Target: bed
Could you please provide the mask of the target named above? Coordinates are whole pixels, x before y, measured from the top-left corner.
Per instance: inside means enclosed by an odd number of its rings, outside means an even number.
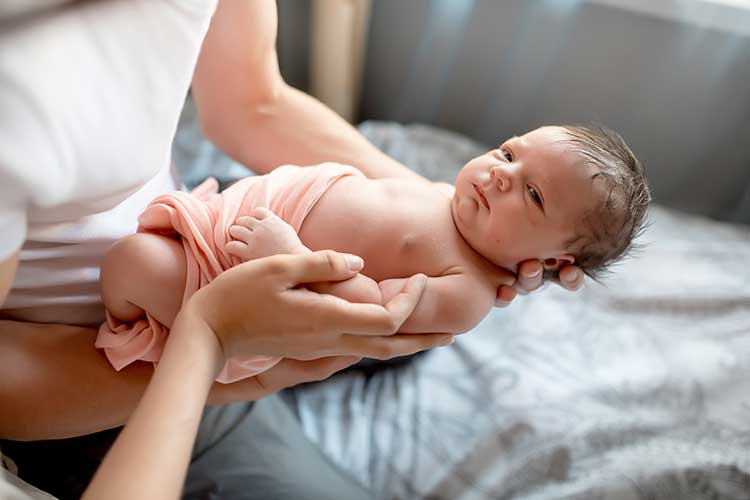
[[[298,416],[308,437],[319,444],[329,458],[350,472],[380,499],[486,500],[493,499],[671,500],[750,499],[750,227],[678,212],[656,204],[650,210],[652,225],[639,241],[647,246],[640,255],[621,264],[604,286],[589,282],[579,293],[568,293],[554,286],[515,301],[510,308],[494,310],[480,325],[449,347],[440,348],[406,363],[376,371],[350,370],[326,381],[289,390],[284,396]],[[459,134],[424,125],[405,126],[388,122],[364,122],[359,130],[380,148],[432,180],[450,181],[464,162],[487,148]],[[247,172],[206,147],[188,174],[201,178],[207,165],[226,182]],[[195,143],[183,132],[184,144]]]

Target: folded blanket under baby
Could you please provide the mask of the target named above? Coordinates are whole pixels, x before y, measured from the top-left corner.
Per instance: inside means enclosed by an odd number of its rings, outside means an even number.
[[[192,192],[173,192],[162,195],[153,200],[140,216],[138,232],[180,236],[185,251],[187,274],[182,303],[199,289],[209,283],[225,270],[241,263],[240,259],[226,252],[225,247],[230,240],[229,229],[238,217],[248,215],[257,207],[268,208],[299,232],[305,219],[315,204],[330,187],[342,177],[362,174],[352,167],[331,163],[327,163],[312,167],[281,166],[268,175],[244,178],[218,194],[218,183],[210,178]],[[95,346],[103,349],[111,364],[118,370],[138,360],[155,362],[159,361],[169,330],[149,315],[133,323],[122,323],[107,313],[107,321],[101,325]],[[270,368],[279,362],[281,358],[260,356],[231,357],[217,378],[218,382],[229,383],[255,375]]]

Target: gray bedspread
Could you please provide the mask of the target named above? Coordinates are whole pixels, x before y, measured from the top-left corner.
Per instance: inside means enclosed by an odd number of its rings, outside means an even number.
[[[457,340],[453,346],[438,349],[406,366],[369,375],[350,371],[324,383],[296,388],[293,398],[307,435],[321,445],[332,460],[351,471],[381,499],[567,499],[646,500],[750,499],[750,229],[678,213],[656,206],[650,212],[653,225],[640,240],[648,245],[642,255],[621,265],[606,287],[588,283],[580,293],[568,293],[554,286],[518,300],[509,308],[494,311],[473,331]],[[484,149],[460,137],[425,127],[372,123],[361,128],[380,147],[430,177],[449,181],[465,159]]]

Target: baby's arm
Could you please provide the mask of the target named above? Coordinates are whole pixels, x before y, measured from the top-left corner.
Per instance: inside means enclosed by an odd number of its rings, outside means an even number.
[[[251,216],[237,218],[234,226],[230,227],[229,232],[234,239],[226,245],[227,252],[245,261],[261,258],[276,254],[294,254],[312,252],[302,242],[294,229],[268,209],[262,208],[256,208],[251,212]],[[340,297],[350,302],[383,304],[383,299],[378,283],[361,273],[352,278],[341,282],[319,283],[306,285],[307,288],[320,293],[326,293]],[[397,289],[393,295],[402,291]]]
[[[493,307],[495,299],[495,286],[487,281],[461,273],[428,278],[425,290],[415,310],[400,329],[400,333],[431,333],[435,332],[456,334],[467,332],[479,323]],[[379,282],[379,286],[382,294],[382,300],[387,301],[398,293],[404,287],[405,279],[390,279]]]

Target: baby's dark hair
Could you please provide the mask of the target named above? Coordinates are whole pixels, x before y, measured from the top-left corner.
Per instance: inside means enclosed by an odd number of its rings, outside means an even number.
[[[591,181],[603,184],[604,199],[586,211],[575,229],[575,235],[566,242],[566,246],[576,258],[575,264],[589,277],[597,281],[611,272],[611,266],[629,256],[641,248],[632,242],[647,228],[646,213],[651,197],[643,167],[620,135],[612,130],[600,125],[563,125],[563,129],[569,137],[565,142],[571,146],[573,152],[581,157],[585,165],[594,167],[595,171]]]

